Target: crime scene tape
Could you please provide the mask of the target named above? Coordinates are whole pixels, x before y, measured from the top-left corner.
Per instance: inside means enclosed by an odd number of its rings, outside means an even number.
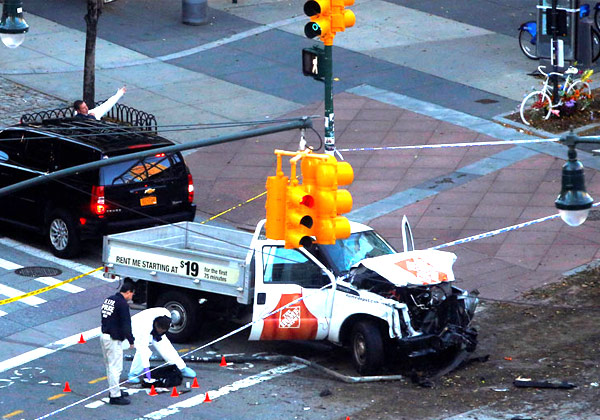
[[[268,192],[266,191],[263,192],[253,197],[228,209],[221,212],[201,222],[200,223],[200,224],[204,224],[217,218],[246,204],[263,196]]]
[[[425,149],[448,148],[483,146],[499,146],[515,144],[537,143],[554,142],[558,142],[560,138],[554,138],[550,139],[542,139],[520,140],[498,141],[477,142],[449,143],[439,144],[417,145],[395,146],[369,147],[337,149],[337,151],[342,152],[369,151],[394,150],[415,149]]]
[[[480,234],[439,245],[429,248],[435,250],[452,246],[470,242],[477,240],[482,239],[515,230],[532,225],[554,219],[560,217],[559,213],[547,216],[541,218],[526,222],[506,227]],[[596,207],[600,205],[600,202],[592,204],[592,207]]]
[[[69,283],[103,269],[103,267],[100,267],[88,272],[66,280],[58,283],[54,285],[49,286],[26,293],[22,295],[2,300],[0,300],[0,306],[17,301],[24,298],[40,294],[56,288],[65,284]]]

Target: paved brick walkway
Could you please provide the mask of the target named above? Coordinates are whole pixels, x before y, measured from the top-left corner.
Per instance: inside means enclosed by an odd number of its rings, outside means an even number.
[[[398,151],[345,152],[344,157],[355,169],[355,181],[349,188],[354,199],[354,208],[358,208],[430,181],[450,183],[448,188],[432,196],[373,219],[369,223],[391,241],[394,246],[401,250],[401,220],[404,213],[409,217],[417,247],[425,248],[557,213],[553,203],[559,191],[562,160],[543,154],[539,154],[487,175],[453,186],[453,180],[443,176],[509,148],[502,146]],[[458,256],[455,272],[462,286],[469,289],[478,288],[484,296],[496,298],[514,298],[524,291],[560,279],[562,273],[600,257],[599,223],[590,219],[581,227],[573,228],[556,219],[490,238],[448,248]],[[196,201],[201,212],[212,215],[236,205],[263,192],[266,176],[274,173],[275,161],[274,148],[296,149],[299,137],[297,132],[289,132],[199,150],[186,158],[196,181]],[[335,97],[336,139],[339,148],[490,141],[495,139],[449,123],[352,94],[343,93]],[[240,227],[251,229],[264,215],[265,198],[261,197],[219,218]],[[600,178],[594,170],[586,170],[587,189],[594,197],[600,197]],[[323,114],[321,103],[302,109],[297,115]],[[309,132],[309,144],[318,144],[316,136]],[[316,128],[322,133],[321,121],[315,121]]]
[[[67,106],[66,103],[53,97],[15,83],[0,76],[0,126],[9,126],[18,123],[21,115],[25,113],[62,107]]]

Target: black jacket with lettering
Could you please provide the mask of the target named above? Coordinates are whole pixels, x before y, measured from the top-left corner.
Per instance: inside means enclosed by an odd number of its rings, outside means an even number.
[[[127,339],[131,345],[134,343],[134,339],[131,328],[131,318],[128,304],[121,293],[116,293],[116,294],[105,299],[101,309],[101,329],[102,333],[109,334],[113,339],[123,341]]]

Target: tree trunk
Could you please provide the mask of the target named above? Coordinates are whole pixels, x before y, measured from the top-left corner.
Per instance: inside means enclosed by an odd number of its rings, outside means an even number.
[[[95,56],[97,32],[97,25],[102,9],[103,0],[87,0],[87,14],[85,15],[86,27],[86,39],[84,65],[83,86],[83,99],[88,105],[90,109],[94,107],[95,101]]]

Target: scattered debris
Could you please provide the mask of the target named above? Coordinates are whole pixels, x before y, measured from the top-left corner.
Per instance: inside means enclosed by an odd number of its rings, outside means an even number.
[[[320,397],[324,397],[332,395],[332,393],[330,389],[326,388],[327,389],[322,390],[319,394]]]
[[[564,381],[559,382],[557,381],[535,381],[530,378],[518,378],[513,381],[514,385],[519,388],[539,388],[562,389],[571,389],[576,387],[576,385],[572,383]]]

